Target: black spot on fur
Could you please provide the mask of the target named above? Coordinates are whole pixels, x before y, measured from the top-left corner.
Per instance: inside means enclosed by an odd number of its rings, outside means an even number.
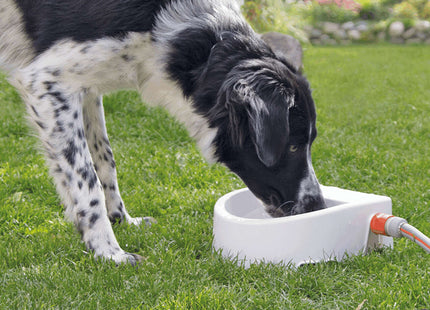
[[[122,54],[124,55],[121,55],[121,57],[124,61],[129,62],[135,59],[133,58],[135,57],[126,54]]]
[[[93,207],[97,206],[99,204],[99,200],[98,199],[94,199],[90,202],[90,206]]]
[[[84,136],[84,131],[81,129],[80,129],[77,131],[78,137],[80,140],[83,140]]]
[[[48,81],[44,81],[43,84],[44,84],[47,91],[51,91],[53,87],[56,83],[57,82]]]
[[[102,139],[104,143],[108,146],[110,146],[110,144],[109,140],[105,137],[102,138],[104,139]]]
[[[49,96],[53,97],[55,101],[51,103],[54,105],[54,106],[58,104],[58,102],[61,103],[65,103],[67,101],[64,97],[62,93],[57,91],[53,91],[55,92],[49,92],[42,95],[37,98],[39,99],[43,99],[44,97]]]
[[[78,181],[78,188],[81,190],[83,186],[83,183],[80,181]]]
[[[46,127],[42,122],[38,121],[36,121],[36,123],[41,129],[45,130],[46,128]]]
[[[77,213],[79,217],[83,217],[82,218],[86,217],[86,211],[84,210],[82,210]]]
[[[52,73],[53,76],[57,77],[61,75],[61,70],[57,69],[58,70],[54,70]]]
[[[68,142],[68,147],[63,150],[63,154],[67,161],[72,167],[75,165],[76,159],[76,154],[78,153],[78,149],[75,144],[73,140]]]
[[[99,214],[93,213],[90,218],[89,220],[90,224],[90,228],[92,228],[92,227],[97,221],[100,218]]]
[[[55,116],[55,118],[58,118],[62,113],[63,112],[67,111],[71,108],[66,104],[63,104],[62,106],[54,110]]]
[[[56,126],[54,128],[52,132],[53,134],[58,133],[64,132],[63,122],[62,124],[62,122],[57,120],[56,122]]]
[[[85,166],[78,169],[77,168],[77,173],[81,176],[83,180],[88,182],[88,187],[90,190],[94,188],[94,187],[97,182],[97,176],[92,166],[90,165],[85,165]]]
[[[89,170],[88,167],[83,167],[78,169],[77,168],[77,173],[80,174],[83,180],[87,180],[88,174],[89,173],[88,170]]]
[[[62,93],[58,92],[51,92],[53,93],[49,93],[49,95],[53,96],[56,100],[62,103],[65,103],[67,100],[64,98]]]
[[[31,109],[32,109],[36,117],[39,117],[39,114],[33,105],[31,105]]]
[[[90,178],[89,179],[88,183],[88,187],[90,190],[94,188],[94,187],[97,182],[97,176],[94,171],[91,170]]]

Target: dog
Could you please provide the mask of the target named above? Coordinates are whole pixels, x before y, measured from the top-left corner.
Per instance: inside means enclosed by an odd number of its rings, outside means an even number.
[[[117,263],[137,264],[142,257],[122,250],[113,233],[111,222],[125,222],[137,225],[153,221],[150,217],[134,218],[127,213],[119,191],[115,162],[105,127],[102,94],[124,89],[137,89],[146,103],[164,107],[186,127],[207,160],[223,164],[240,177],[249,188],[264,204],[268,213],[275,217],[293,215],[324,208],[324,201],[311,162],[311,146],[317,134],[315,107],[307,79],[282,56],[275,54],[242,17],[239,6],[233,0],[3,0],[0,4],[0,68],[9,74],[11,84],[17,88],[25,103],[29,117],[41,140],[51,174],[65,209],[66,218],[75,224],[87,248],[98,258],[110,259]]]

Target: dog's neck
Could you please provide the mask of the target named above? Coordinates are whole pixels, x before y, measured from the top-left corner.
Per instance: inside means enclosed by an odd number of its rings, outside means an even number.
[[[194,2],[192,8],[189,2],[173,2],[162,11],[157,18],[155,26],[151,34],[152,48],[149,52],[152,56],[145,67],[150,74],[144,76],[139,86],[144,101],[150,104],[162,105],[186,127],[191,135],[196,141],[202,153],[209,162],[217,161],[212,144],[218,132],[208,118],[209,112],[216,103],[216,94],[221,85],[211,83],[202,86],[202,78],[214,72],[208,72],[208,66],[218,66],[216,83],[222,83],[224,77],[239,60],[234,57],[237,51],[227,45],[223,48],[226,54],[230,55],[230,59],[217,59],[223,63],[215,64],[209,64],[209,58],[218,43],[224,40],[228,40],[226,33],[233,31],[247,35],[255,35],[250,27],[243,18],[238,7],[234,1],[210,0]],[[204,94],[195,94],[197,89],[204,89]],[[218,5],[212,5],[216,1]]]

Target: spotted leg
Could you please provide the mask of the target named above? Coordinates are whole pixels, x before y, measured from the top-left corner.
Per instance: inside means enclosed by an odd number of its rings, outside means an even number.
[[[96,257],[111,259],[118,263],[127,262],[135,264],[142,258],[138,255],[127,253],[121,249],[114,235],[105,205],[105,197],[100,180],[96,173],[86,138],[82,108],[82,103],[87,90],[71,86],[72,84],[62,79],[62,72],[58,67],[40,66],[36,64],[21,71],[14,84],[21,92],[31,119],[37,129],[47,155],[47,161],[58,191],[64,204],[66,217],[72,221],[80,232],[87,249],[92,251]]]
[[[127,223],[132,224],[139,225],[143,222],[149,224],[155,221],[152,217],[132,218],[125,209],[123,201],[120,194],[117,179],[116,165],[114,159],[112,149],[108,137],[105,122],[103,105],[101,96],[97,98],[96,94],[88,94],[84,102],[83,111],[83,117],[85,129],[85,133],[90,151],[94,162],[95,169],[103,187],[105,196],[108,216],[112,223],[121,222],[125,219]]]

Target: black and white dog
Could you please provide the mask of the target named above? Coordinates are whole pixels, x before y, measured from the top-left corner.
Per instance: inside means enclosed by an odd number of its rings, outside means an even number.
[[[222,163],[238,175],[258,198],[265,204],[268,212],[274,216],[292,215],[324,208],[324,203],[311,163],[310,147],[316,136],[315,109],[308,83],[302,75],[282,57],[274,53],[253,31],[241,15],[236,0],[0,0],[0,65],[24,99],[31,120],[37,130],[44,147],[51,174],[64,204],[67,218],[74,222],[88,249],[93,251],[95,256],[111,259],[118,263],[125,262],[136,263],[140,257],[122,250],[115,238],[110,221],[122,220],[137,225],[152,220],[148,218],[132,218],[126,211],[118,189],[115,164],[106,131],[101,94],[121,89],[137,89],[148,104],[161,105],[185,125],[207,159]]]

